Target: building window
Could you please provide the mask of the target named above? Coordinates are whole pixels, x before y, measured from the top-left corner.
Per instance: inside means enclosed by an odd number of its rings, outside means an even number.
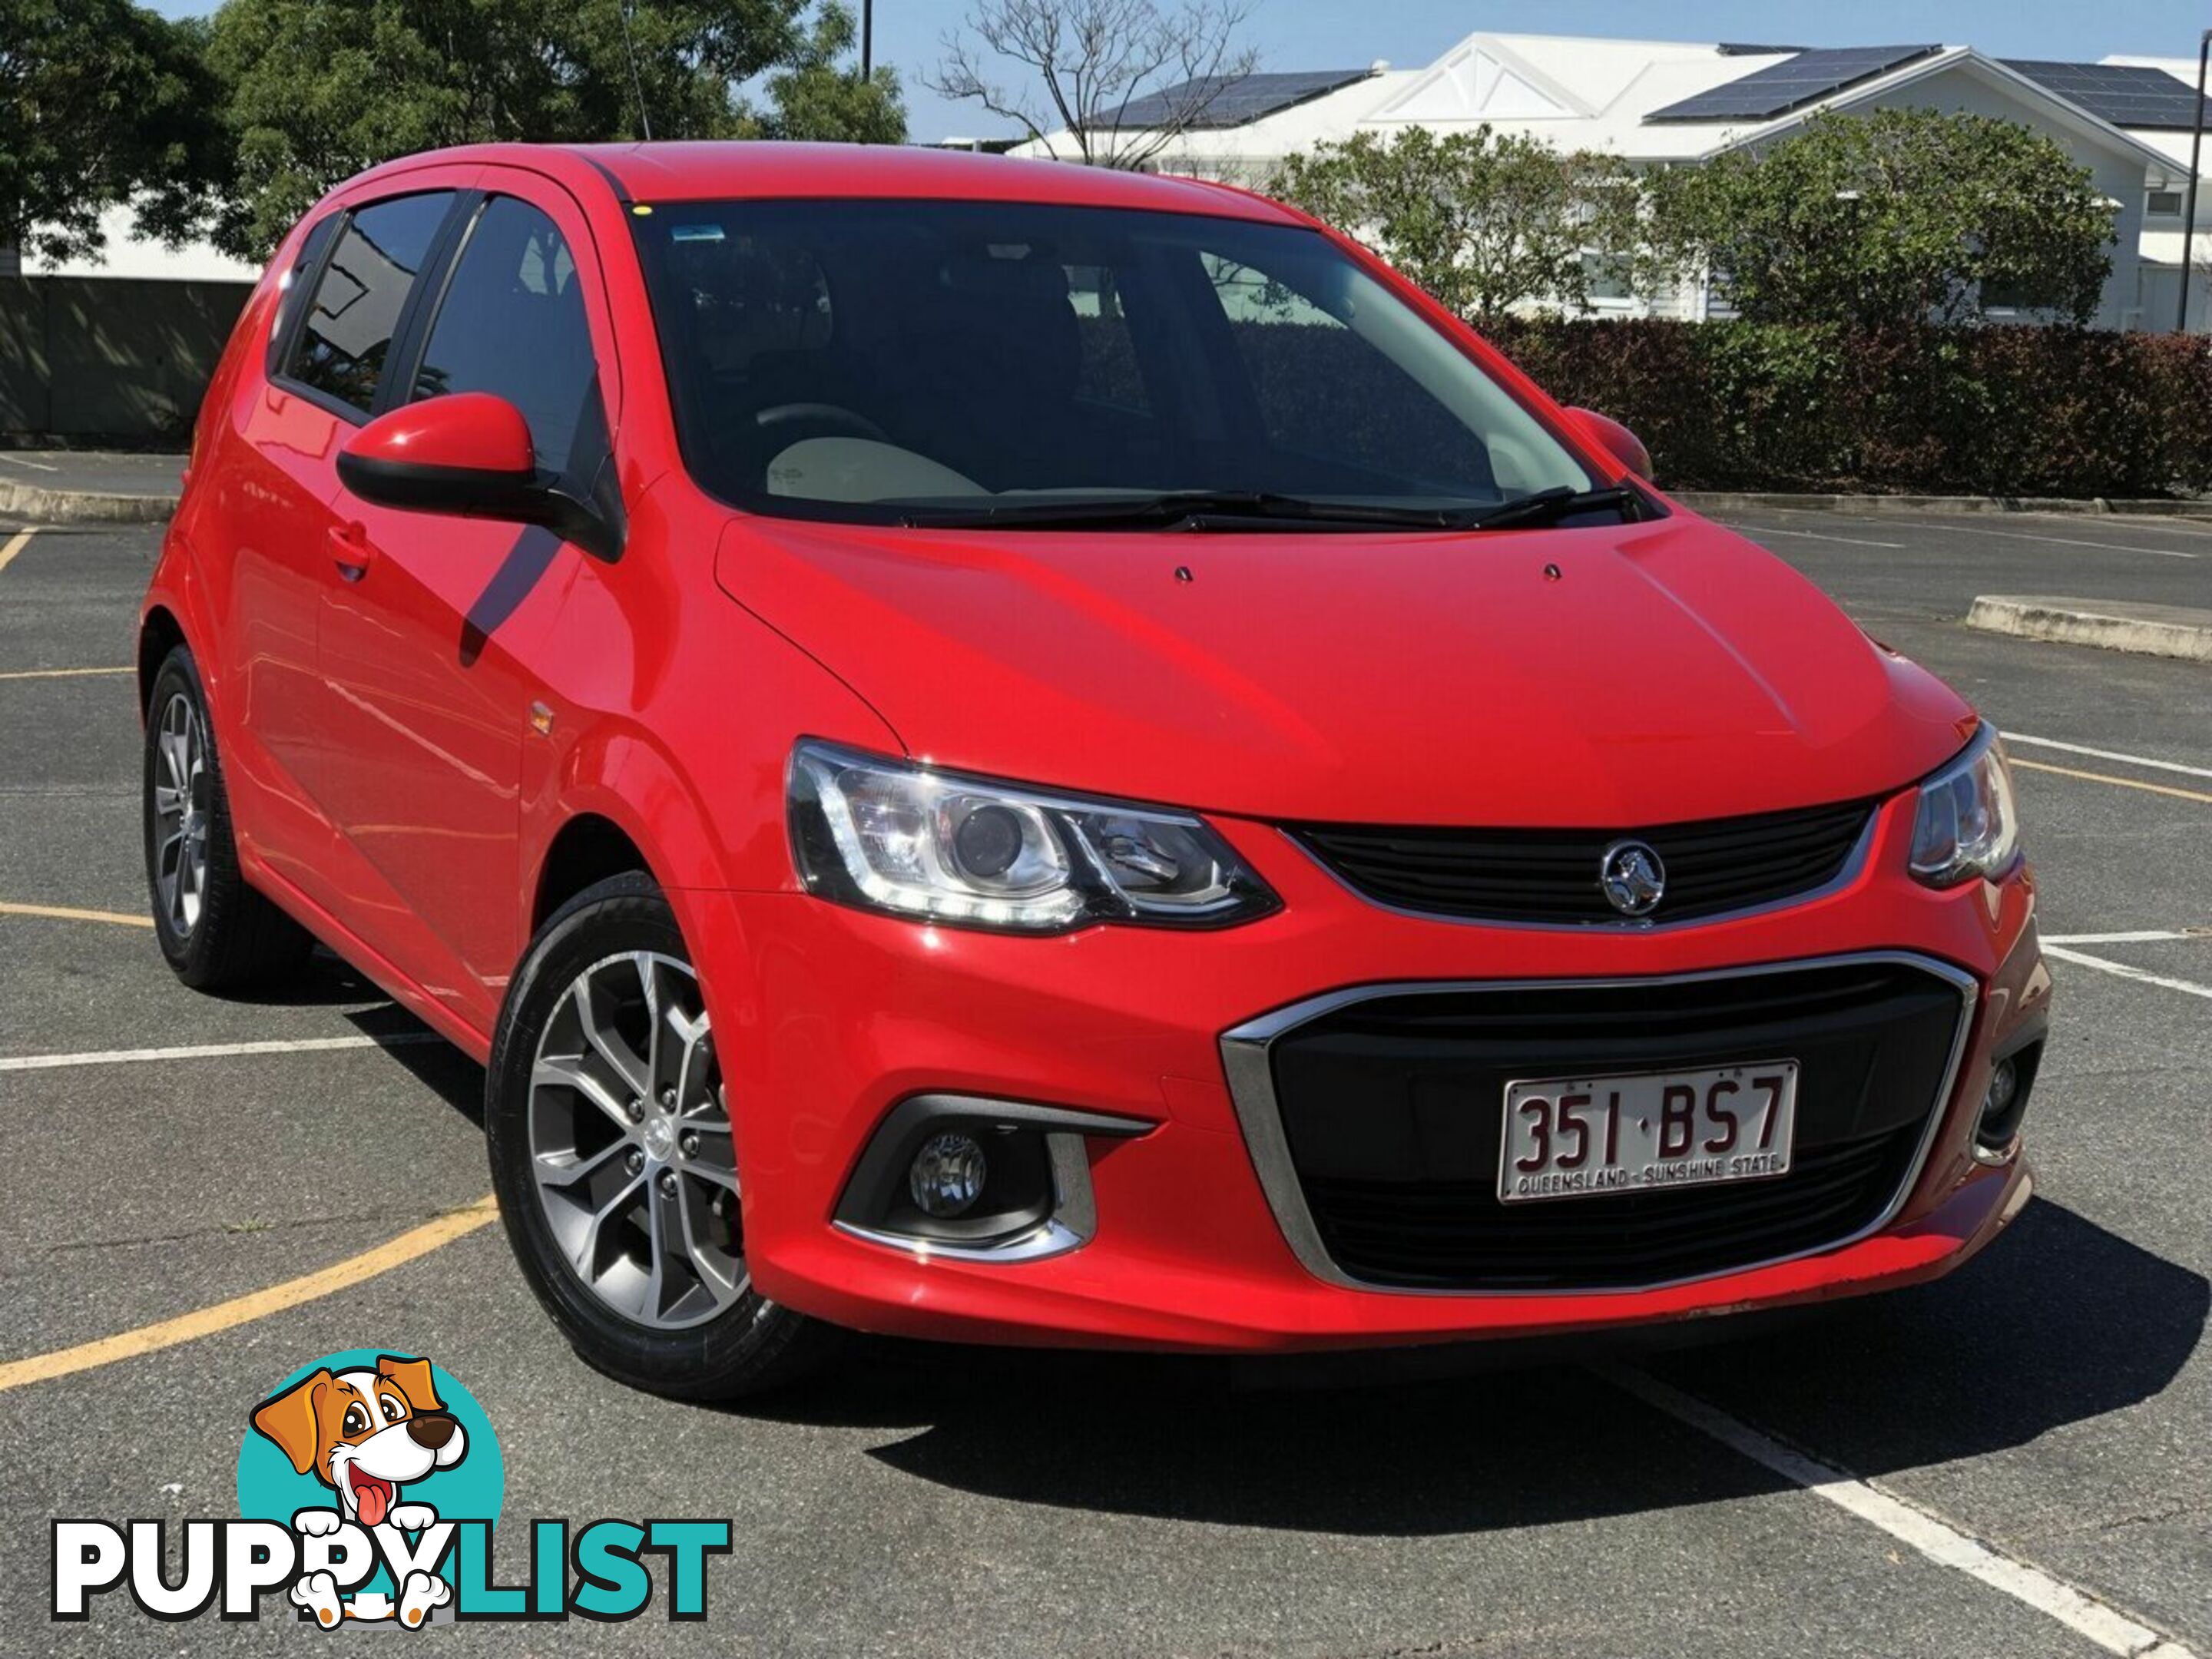
[[[2036,294],[2026,287],[1992,281],[1983,283],[1980,293],[1981,309],[1986,313],[2019,313],[2057,310],[2059,305],[2051,295]]]
[[[1626,302],[1634,301],[1635,295],[1629,261],[1620,257],[1586,249],[1581,255],[1589,298],[1593,302]]]
[[[2185,198],[2181,190],[2154,190],[2148,192],[2146,202],[2146,213],[2152,217],[2177,217],[2183,212]]]

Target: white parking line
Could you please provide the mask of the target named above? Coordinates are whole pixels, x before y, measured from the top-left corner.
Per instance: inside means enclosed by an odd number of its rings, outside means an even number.
[[[59,468],[56,465],[31,460],[18,455],[0,453],[0,459],[8,465],[20,466],[50,473],[58,471]]]
[[[2144,943],[2183,941],[2212,935],[2212,928],[2179,930],[2138,930],[2075,935],[2045,935],[2042,941],[2045,945],[2075,945],[2098,944]]]
[[[0,571],[4,571],[36,533],[34,528],[27,528],[19,532],[0,547]]]
[[[2154,973],[2127,964],[2055,945],[2047,940],[2042,945],[2045,955],[2068,962],[2100,970],[2116,976],[2212,1000],[2212,987]]]
[[[1902,550],[1906,544],[1801,531],[1773,526],[1745,526],[1746,532],[1754,538],[1765,535],[1780,535],[1818,541],[1896,550]]]
[[[13,681],[126,675],[137,672],[134,668],[127,666],[113,667],[85,667],[10,671],[0,672],[0,681]]]
[[[2006,744],[2024,744],[2212,780],[2212,768],[2204,768],[2025,734],[2008,730],[2001,734]]]
[[[2203,556],[2197,552],[2172,549],[2039,534],[2007,528],[2002,529],[1965,521],[1963,517],[1935,520],[1899,518],[1897,521],[1910,527],[1925,531],[1951,531],[1998,538],[2191,560]],[[1805,513],[1804,509],[1773,508],[1769,511]]]
[[[2191,1650],[2051,1574],[2008,1554],[1870,1483],[1798,1451],[1707,1403],[1637,1370],[1612,1367],[1600,1373],[1613,1384],[1664,1413],[1700,1431],[1908,1546],[1936,1565],[1958,1571],[2059,1622],[2107,1652],[2129,1659],[2197,1659]]]
[[[411,1046],[445,1041],[428,1030],[380,1036],[355,1036],[309,1039],[262,1041],[145,1048],[8,1056],[0,1056],[0,1073],[201,1059],[210,1059]]]
[[[2197,552],[2173,549],[2118,544],[2096,540],[2033,534],[2014,531],[1987,529],[1978,526],[1953,526],[1947,520],[1941,527],[1963,529],[1969,533],[2062,546],[2116,551],[2194,561],[2203,556]]]

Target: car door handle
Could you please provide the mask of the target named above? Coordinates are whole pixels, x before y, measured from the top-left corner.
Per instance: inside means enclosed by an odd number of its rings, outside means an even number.
[[[356,523],[326,532],[326,544],[342,577],[349,582],[357,582],[366,574],[374,556],[364,526]]]

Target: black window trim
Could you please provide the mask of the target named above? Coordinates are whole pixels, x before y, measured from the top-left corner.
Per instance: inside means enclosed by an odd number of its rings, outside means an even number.
[[[324,215],[307,229],[289,283],[280,292],[264,362],[265,377],[272,381],[290,384],[282,372],[289,361],[309,308],[307,301],[316,290],[332,248],[338,239],[336,232],[348,216],[343,209]]]
[[[393,192],[351,204],[319,222],[310,237],[331,226],[310,275],[302,279],[311,300],[345,231],[359,212],[411,197],[444,194],[451,198],[446,213],[430,240],[422,266],[416,274],[394,327],[393,350],[388,353],[368,412],[343,398],[307,383],[289,373],[313,305],[303,304],[282,320],[283,338],[268,379],[271,384],[358,428],[389,408],[386,397],[427,287],[441,284],[457,216],[465,197],[473,200],[479,193],[446,184]]]
[[[453,209],[436,233],[394,332],[392,347],[372,404],[372,418],[416,400],[412,395],[429,336],[460,260],[490,198],[481,190],[457,190]]]

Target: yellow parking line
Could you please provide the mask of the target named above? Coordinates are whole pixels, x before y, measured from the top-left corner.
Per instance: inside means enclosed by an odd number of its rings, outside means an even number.
[[[2013,769],[2043,772],[2195,801],[2212,804],[2212,793],[2081,770],[2014,757],[2008,762]]]
[[[35,529],[23,529],[0,547],[0,572],[3,572],[36,533]]]
[[[136,672],[130,666],[103,666],[0,672],[0,681],[9,681],[126,675]]]
[[[0,1392],[138,1357],[229,1329],[349,1288],[467,1236],[498,1218],[495,1199],[489,1195],[396,1237],[382,1245],[319,1271],[188,1314],[77,1346],[0,1364]]]
[[[0,915],[19,915],[150,928],[155,925],[151,916],[102,910],[0,901]]]

